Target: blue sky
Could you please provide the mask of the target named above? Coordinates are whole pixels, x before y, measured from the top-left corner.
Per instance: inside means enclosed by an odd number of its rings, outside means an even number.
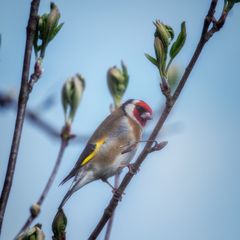
[[[239,98],[240,4],[231,13],[223,29],[213,37],[204,49],[181,95],[158,140],[167,140],[169,143],[163,151],[151,154],[143,164],[140,171],[130,184],[117,210],[112,236],[114,240],[126,239],[205,240],[238,240],[240,236],[240,205],[239,175],[240,169],[239,157],[240,115]],[[209,0],[196,1],[184,0],[112,1],[108,0],[72,1],[60,0],[56,2],[62,14],[63,28],[54,41],[49,45],[44,62],[44,75],[34,88],[29,103],[29,108],[34,109],[47,121],[60,130],[64,120],[60,100],[60,90],[65,79],[79,71],[86,79],[86,89],[73,126],[73,132],[87,137],[109,113],[109,105],[112,101],[106,85],[106,72],[109,67],[120,64],[121,59],[127,64],[131,81],[124,97],[125,101],[130,98],[142,99],[149,103],[156,112],[155,119],[164,101],[159,88],[159,77],[157,71],[144,57],[145,52],[153,54],[153,38],[154,28],[152,21],[158,19],[172,26],[178,33],[181,21],[186,20],[188,36],[183,50],[175,60],[176,64],[184,69],[193,53],[200,35],[203,21],[209,5]],[[24,127],[13,186],[4,221],[2,239],[12,239],[27,217],[29,206],[36,201],[46,182],[55,161],[60,144],[26,121]],[[0,89],[17,93],[19,88],[25,41],[25,29],[28,18],[30,0],[16,1],[2,0],[0,11],[0,31],[2,35],[2,45],[0,51],[0,72],[1,76]],[[111,189],[100,181],[89,184],[74,195],[66,205],[65,210],[68,220],[67,237],[72,240],[86,239],[96,224],[111,196]],[[37,221],[41,223],[47,239],[51,239],[51,223],[58,205],[69,186],[57,186],[73,166],[84,145],[70,144],[66,152],[56,180],[43,206],[41,214]],[[3,182],[9,153],[15,118],[14,111],[0,111],[0,151],[1,155],[0,182]],[[37,107],[49,96],[54,97],[54,105],[46,111]],[[48,11],[50,1],[44,0],[40,6],[40,14]],[[154,121],[146,130],[148,134],[153,127]],[[221,9],[223,1],[219,1],[218,14]]]

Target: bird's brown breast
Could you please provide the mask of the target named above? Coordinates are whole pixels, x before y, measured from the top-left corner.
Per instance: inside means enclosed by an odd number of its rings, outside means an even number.
[[[121,155],[124,150],[139,141],[141,137],[141,128],[135,121],[128,117],[124,116],[123,117],[122,122],[115,126],[112,130],[114,133],[112,137],[107,137],[98,155],[92,162],[93,164],[102,169],[106,167],[110,167],[115,161],[119,155]]]

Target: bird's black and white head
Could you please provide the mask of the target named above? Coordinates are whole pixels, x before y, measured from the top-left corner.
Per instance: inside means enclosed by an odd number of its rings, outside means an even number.
[[[142,127],[144,127],[145,126],[147,121],[151,119],[152,119],[152,110],[150,106],[148,104],[141,100],[137,100],[131,99],[127,101],[121,106],[126,115],[128,116],[136,122]]]

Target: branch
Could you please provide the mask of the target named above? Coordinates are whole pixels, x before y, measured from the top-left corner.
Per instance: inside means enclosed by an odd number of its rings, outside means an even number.
[[[50,124],[42,119],[36,112],[28,108],[29,109],[26,109],[25,115],[27,119],[38,127],[52,137],[58,140],[59,140],[60,132],[60,130],[58,130]],[[17,109],[17,102],[14,97],[9,94],[3,93],[0,90],[0,108],[8,108]]]
[[[27,219],[25,223],[17,235],[16,239],[26,231],[30,226],[34,220],[39,215],[41,207],[51,187],[56,176],[58,170],[60,166],[63,156],[65,150],[67,146],[69,141],[73,136],[70,132],[70,127],[66,125],[63,129],[62,131],[61,138],[61,143],[60,148],[57,159],[55,163],[54,167],[46,185],[38,200],[36,204],[33,204],[31,208],[30,209],[30,215]]]
[[[105,235],[104,240],[109,240],[110,238],[112,228],[114,219],[115,211],[114,211],[109,221],[108,222],[108,223]],[[114,187],[116,190],[119,186],[120,177],[120,173],[117,173],[114,177]]]
[[[18,108],[15,125],[14,133],[11,148],[10,154],[8,162],[7,170],[3,187],[0,200],[0,235],[1,233],[2,225],[7,204],[13,180],[15,168],[18,152],[23,125],[26,107],[29,95],[28,83],[29,75],[30,63],[34,38],[35,33],[37,24],[38,11],[40,0],[33,0],[31,4],[30,15],[27,28],[27,34],[26,41],[24,58],[22,76],[21,85],[18,102]]]
[[[126,174],[119,187],[115,192],[104,212],[96,227],[88,239],[93,240],[97,238],[100,233],[103,229],[105,225],[111,217],[119,202],[122,197],[123,193],[137,171],[149,153],[149,149],[152,149],[152,145],[156,138],[158,134],[170,113],[180,94],[194,66],[205,44],[211,37],[215,32],[219,30],[223,26],[225,21],[226,16],[222,22],[222,15],[216,24],[214,18],[215,9],[217,4],[217,0],[212,0],[208,13],[205,19],[201,36],[199,42],[191,59],[177,87],[172,97],[166,96],[166,104],[164,109],[159,119],[144,148],[137,159],[133,164],[133,168]],[[213,26],[209,31],[209,27],[212,22]],[[221,26],[217,28],[216,26]],[[212,35],[209,35],[210,32]]]

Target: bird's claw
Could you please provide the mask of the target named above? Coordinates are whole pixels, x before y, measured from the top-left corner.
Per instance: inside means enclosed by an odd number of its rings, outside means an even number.
[[[130,173],[134,175],[137,174],[140,170],[140,168],[137,169],[135,165],[136,164],[128,164],[127,166],[129,170]]]
[[[114,188],[112,191],[112,192],[114,196],[115,199],[116,197],[116,200],[121,201],[122,201],[122,195],[125,195],[125,192],[124,192],[121,194],[118,189],[119,188]]]

